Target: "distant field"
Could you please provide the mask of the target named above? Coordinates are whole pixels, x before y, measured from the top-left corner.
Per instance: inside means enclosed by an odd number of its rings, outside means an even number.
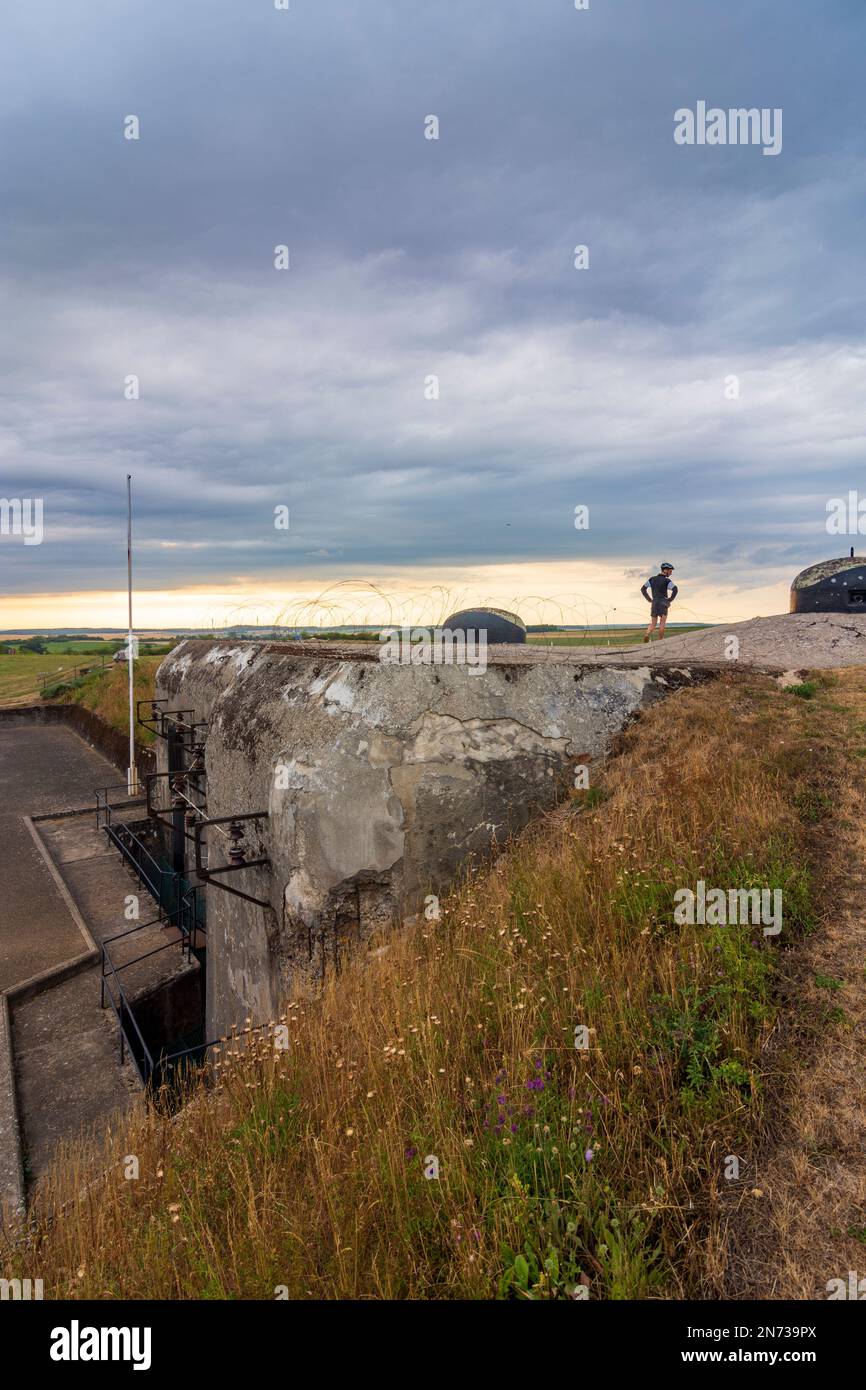
[[[641,640],[646,630],[644,626],[631,629],[615,629],[608,631],[588,631],[580,634],[565,632],[552,631],[545,633],[533,633],[528,635],[527,640],[528,644],[576,647],[593,646],[624,646],[633,645]],[[667,630],[670,634],[682,635],[696,630],[705,624],[697,624],[690,626],[669,626]]]
[[[69,672],[82,663],[83,657],[53,653],[41,655],[26,652],[9,656],[0,654],[0,704],[22,703],[39,695],[39,675]]]
[[[72,679],[77,667],[92,665],[93,674],[84,678],[84,686],[71,694],[94,710],[98,708],[100,697],[97,687],[101,685],[112,692],[113,704],[115,689],[127,688],[126,664],[111,664],[113,647],[106,643],[96,644],[87,653],[71,643],[68,652],[61,643],[60,650],[41,655],[26,652],[0,656],[0,705],[21,704],[42,698],[41,676]],[[162,655],[170,648],[154,644],[142,644],[140,660],[136,662],[136,686],[142,678],[146,686],[140,693],[142,699],[151,693],[153,675]],[[100,671],[102,653],[106,656],[110,670]],[[53,681],[49,680],[45,682],[50,690]],[[121,723],[126,727],[124,712]]]
[[[94,655],[104,655],[109,658],[119,647],[124,645],[125,639],[114,639],[107,641],[102,641],[95,639],[69,639],[56,641],[50,640],[43,643],[49,654],[79,654],[83,656]],[[17,646],[18,638],[4,642],[0,640],[0,646]]]
[[[119,646],[125,645],[123,639],[112,640],[82,639],[72,639],[67,641],[50,641],[45,644],[50,652],[70,653],[76,653],[84,655],[95,654],[104,654],[109,657]]]

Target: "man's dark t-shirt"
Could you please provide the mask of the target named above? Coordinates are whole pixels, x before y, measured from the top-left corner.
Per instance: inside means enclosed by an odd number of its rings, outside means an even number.
[[[652,604],[651,616],[663,616],[667,614],[670,604],[675,598],[678,592],[678,587],[673,583],[668,575],[660,573],[649,578],[641,588],[642,595]]]

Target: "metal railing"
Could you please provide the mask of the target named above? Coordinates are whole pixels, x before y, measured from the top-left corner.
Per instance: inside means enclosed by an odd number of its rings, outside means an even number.
[[[198,946],[198,934],[205,935],[203,904],[198,885],[191,884],[185,876],[161,863],[136,832],[137,822],[129,823],[117,819],[116,813],[147,804],[143,798],[131,798],[118,805],[111,804],[108,793],[126,788],[114,786],[96,792],[96,812],[97,828],[101,828],[157,904],[159,919],[177,927],[182,934],[182,942],[189,956]]]
[[[101,672],[108,668],[112,663],[105,660],[105,655],[101,653],[102,657],[101,663],[92,662],[71,667],[61,667],[54,671],[40,673],[38,677],[38,686],[41,693],[47,686],[57,683],[63,683],[67,679],[77,679],[79,675],[83,676],[95,672]]]
[[[111,948],[146,928],[172,926],[180,933],[180,945],[188,960],[201,949],[206,932],[203,920],[203,901],[198,885],[190,883],[183,874],[164,866],[136,831],[139,825],[152,824],[152,820],[127,822],[119,817],[144,805],[150,811],[150,797],[117,797],[113,805],[111,793],[126,793],[126,786],[116,785],[96,792],[96,822],[156,902],[158,916],[104,939],[101,945],[101,1006],[110,1005],[118,1023],[121,1064],[128,1050],[144,1089],[153,1090],[175,1082],[184,1066],[193,1066],[202,1061],[213,1042],[203,1042],[154,1055],[144,1036],[120,977],[122,971],[178,945],[177,939],[166,941],[121,963],[113,961]]]
[[[154,1070],[154,1061],[125,993],[119,977],[120,971],[175,944],[170,942],[118,967],[111,960],[108,947],[112,942],[128,936],[150,924],[146,923],[128,931],[105,939],[101,946],[101,1007],[105,1009],[107,997],[118,1023],[121,1065],[125,1059],[125,1049],[128,1048],[143,1085],[147,1086]]]
[[[96,806],[96,825],[98,829],[110,824],[114,813],[126,810],[131,807],[147,805],[144,796],[129,796],[126,783],[113,784],[95,792]],[[109,795],[112,791],[122,795],[123,800],[113,805],[109,799]]]
[[[164,709],[165,702],[163,698],[150,697],[136,701],[136,722],[160,738],[167,739],[172,729],[183,738],[189,738],[191,744],[203,740],[207,730],[207,721],[195,721],[195,709]],[[147,706],[147,712],[143,714],[142,709]],[[192,716],[188,720],[185,716]]]
[[[136,933],[149,927],[166,925],[161,917],[105,938],[101,944],[101,985],[100,1004],[103,1009],[109,1004],[116,1017],[119,1032],[120,1062],[124,1062],[128,1050],[143,1086],[151,1086],[158,1072],[162,1083],[168,1063],[175,1064],[180,1058],[200,1052],[202,1057],[213,1042],[198,1044],[167,1053],[161,1050],[155,1058],[143,1034],[120,978],[121,972],[177,945],[177,941],[168,941],[121,963],[113,962],[110,947],[120,941],[126,941]],[[193,931],[204,930],[196,926]],[[172,1065],[172,1075],[177,1068]]]
[[[171,879],[177,874],[160,863],[128,822],[115,819],[114,812],[147,803],[140,800],[127,801],[122,807],[112,807],[108,799],[106,788],[104,805],[100,806],[100,793],[97,791],[97,827],[104,830],[110,843],[114,844],[123,858],[130,866],[158,904],[162,905],[166,898],[166,884]]]
[[[156,1090],[177,1080],[185,1059],[190,1066],[203,1062],[207,1052],[220,1041],[216,1039],[168,1052],[163,1049],[154,1056],[145,1039],[119,978],[117,968],[109,964],[103,976],[103,990],[118,1022],[121,1065],[128,1051],[142,1085],[147,1090]]]

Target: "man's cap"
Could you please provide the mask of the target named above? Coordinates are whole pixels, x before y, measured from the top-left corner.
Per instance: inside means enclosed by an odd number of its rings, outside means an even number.
[[[660,567],[661,570],[670,569],[668,570],[673,570],[675,567],[668,562],[663,562]]]

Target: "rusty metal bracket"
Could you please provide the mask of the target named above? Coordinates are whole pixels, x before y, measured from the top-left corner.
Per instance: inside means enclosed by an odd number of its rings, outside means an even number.
[[[147,815],[170,831],[174,830],[174,823],[169,817],[172,808],[156,807],[154,800],[155,785],[159,779],[168,779],[170,792],[172,780],[179,779],[186,781],[191,777],[207,779],[204,771],[191,773],[188,769],[147,773],[144,778],[145,784]],[[206,811],[206,805],[199,807],[187,798],[185,804],[187,808],[199,813]],[[206,799],[206,793],[197,784],[193,789]],[[194,836],[185,829],[184,836],[187,840],[193,840]]]
[[[201,882],[213,885],[218,888],[262,907],[269,907],[270,903],[219,881],[221,876],[247,869],[269,865],[272,861],[267,856],[251,861],[245,861],[239,842],[242,832],[240,826],[242,822],[268,819],[268,810],[251,813],[239,813],[199,820],[193,827],[193,836],[195,844],[195,872]],[[201,835],[203,830],[209,826],[227,824],[238,827],[239,835],[235,837],[235,847],[229,854],[235,861],[215,869],[207,868],[203,865]]]
[[[170,721],[185,738],[189,734],[191,743],[203,742],[207,731],[207,721],[194,721],[195,709],[163,709],[165,701],[161,698],[137,699],[136,706],[136,722],[162,739],[167,739],[166,722]],[[149,713],[146,717],[142,715],[142,706],[149,706]],[[193,716],[192,723],[183,716]],[[197,730],[202,730],[203,734],[198,734]]]

